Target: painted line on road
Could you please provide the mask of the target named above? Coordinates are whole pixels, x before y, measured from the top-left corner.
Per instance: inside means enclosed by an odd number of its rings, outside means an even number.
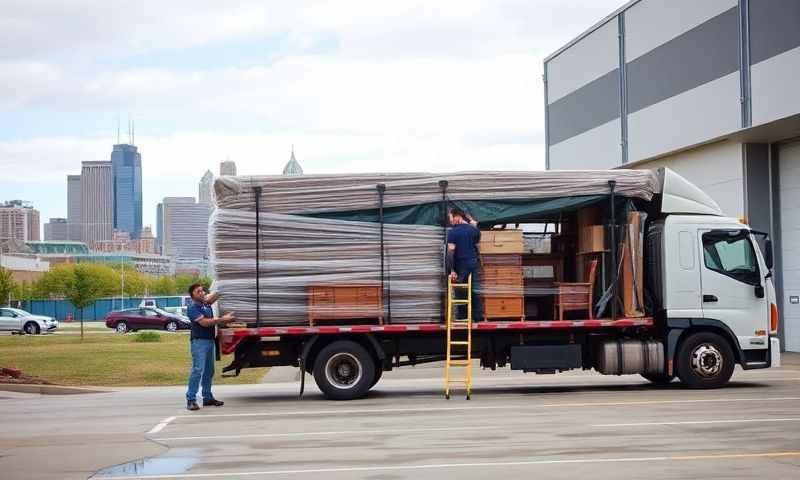
[[[173,416],[171,417],[166,418],[156,425],[149,431],[148,430],[147,435],[152,435],[158,433],[162,430],[173,421],[177,418]]]
[[[254,417],[258,416],[269,417],[360,414],[405,413],[425,412],[431,413],[455,411],[498,410],[522,410],[540,408],[557,408],[561,410],[568,407],[600,407],[623,406],[639,406],[669,404],[722,403],[784,401],[795,400],[800,400],[800,397],[759,397],[750,398],[743,397],[739,398],[712,398],[669,400],[648,400],[624,402],[592,402],[570,403],[524,404],[500,405],[479,405],[452,407],[435,407],[387,408],[371,409],[367,408],[357,409],[288,411],[282,412],[260,412],[221,414],[176,415],[176,419],[191,418],[197,419],[220,418]]]
[[[603,424],[593,424],[592,427],[627,427],[650,426],[688,425],[717,424],[748,423],[775,422],[795,422],[800,421],[800,417],[794,417],[790,418],[772,418],[750,419],[736,419],[714,420],[690,421],[656,422],[617,423]]]
[[[479,430],[488,430],[501,428],[496,426],[466,426],[464,427],[437,427],[413,429],[390,429],[368,430],[355,430],[333,431],[278,433],[246,434],[175,437],[166,437],[154,438],[155,441],[170,441],[203,440],[242,439],[249,438],[292,437],[315,436],[346,435],[370,435],[420,433],[437,432]]]
[[[668,456],[636,457],[602,458],[545,459],[537,460],[498,462],[449,463],[414,465],[383,465],[305,469],[249,471],[243,472],[189,473],[157,475],[97,477],[107,480],[161,479],[184,478],[240,477],[315,474],[326,473],[345,473],[391,471],[426,470],[461,468],[475,468],[558,465],[571,464],[593,464],[691,461],[730,459],[746,459],[792,457],[800,456],[800,451],[789,451],[787,452],[771,452]]]

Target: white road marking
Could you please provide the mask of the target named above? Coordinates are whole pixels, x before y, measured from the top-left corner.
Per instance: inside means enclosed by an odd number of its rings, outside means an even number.
[[[174,416],[166,418],[156,425],[149,431],[148,430],[147,435],[152,435],[157,433],[164,429],[167,425],[176,419],[176,418],[177,417]]]
[[[339,467],[308,469],[274,470],[239,472],[189,473],[157,475],[97,477],[105,480],[118,480],[192,478],[269,476],[276,475],[294,475],[328,473],[345,473],[391,471],[424,470],[462,468],[533,466],[576,464],[631,463],[677,461],[687,461],[733,459],[768,458],[796,456],[800,456],[800,452],[776,452],[679,456],[628,457],[612,458],[543,459],[537,460],[498,462],[449,463],[414,465],[377,465],[358,467]]]
[[[283,437],[322,436],[355,434],[360,435],[383,434],[398,434],[429,432],[463,431],[470,430],[486,430],[500,428],[495,426],[469,426],[465,427],[439,427],[412,429],[391,429],[369,430],[356,430],[334,431],[280,433],[247,434],[229,435],[194,436],[182,437],[171,437],[155,438],[152,440],[161,441],[202,440],[257,438]]]
[[[737,419],[715,420],[691,421],[656,422],[619,423],[603,424],[596,424],[590,426],[594,427],[626,427],[649,426],[689,425],[715,424],[738,423],[782,422],[795,422],[800,421],[800,418],[796,417],[790,418],[772,418],[750,419]]]
[[[261,416],[270,417],[326,415],[367,414],[398,413],[429,412],[431,413],[453,411],[500,410],[514,410],[519,411],[538,408],[557,408],[561,410],[568,407],[596,407],[671,404],[718,403],[753,402],[762,402],[800,400],[800,397],[760,397],[758,398],[714,398],[671,400],[650,400],[623,402],[592,402],[570,403],[524,404],[494,405],[478,405],[451,407],[426,407],[362,409],[314,410],[274,412],[254,412],[248,413],[214,414],[179,415],[175,418],[193,418],[197,419],[250,417]]]

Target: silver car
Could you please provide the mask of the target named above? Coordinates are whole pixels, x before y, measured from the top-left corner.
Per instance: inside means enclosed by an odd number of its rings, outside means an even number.
[[[20,309],[7,307],[0,307],[0,331],[23,332],[29,334],[36,334],[55,331],[58,327],[58,321],[49,316],[35,315]]]

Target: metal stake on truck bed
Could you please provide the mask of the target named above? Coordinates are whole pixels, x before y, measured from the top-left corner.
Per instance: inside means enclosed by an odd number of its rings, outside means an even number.
[[[450,399],[450,384],[463,384],[466,392],[466,400],[470,399],[472,380],[472,349],[471,345],[472,339],[472,302],[471,275],[469,275],[466,283],[453,283],[452,279],[448,276],[447,301],[446,359],[445,366],[445,398]],[[466,305],[467,316],[463,319],[455,318],[457,305]],[[463,368],[463,378],[451,379],[451,367]],[[459,289],[466,289],[466,299],[454,298],[455,292]],[[465,355],[458,351],[457,358],[453,360],[453,347],[466,349]],[[466,332],[466,338],[461,337],[454,339],[453,332]]]

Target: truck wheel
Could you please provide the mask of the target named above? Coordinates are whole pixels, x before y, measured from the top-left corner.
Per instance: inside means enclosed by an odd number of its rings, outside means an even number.
[[[663,373],[661,374],[641,374],[642,377],[654,384],[662,386],[671,383],[675,377]]]
[[[323,348],[316,357],[313,371],[315,382],[326,397],[333,400],[349,400],[363,397],[372,385],[375,375],[376,364],[374,360],[364,347],[355,342],[346,340],[340,340],[332,343]]]
[[[722,387],[728,382],[733,373],[735,365],[735,358],[730,344],[721,336],[711,332],[700,332],[691,335],[682,343],[678,350],[676,363],[678,376],[683,384],[690,388],[697,389],[708,389]]]

